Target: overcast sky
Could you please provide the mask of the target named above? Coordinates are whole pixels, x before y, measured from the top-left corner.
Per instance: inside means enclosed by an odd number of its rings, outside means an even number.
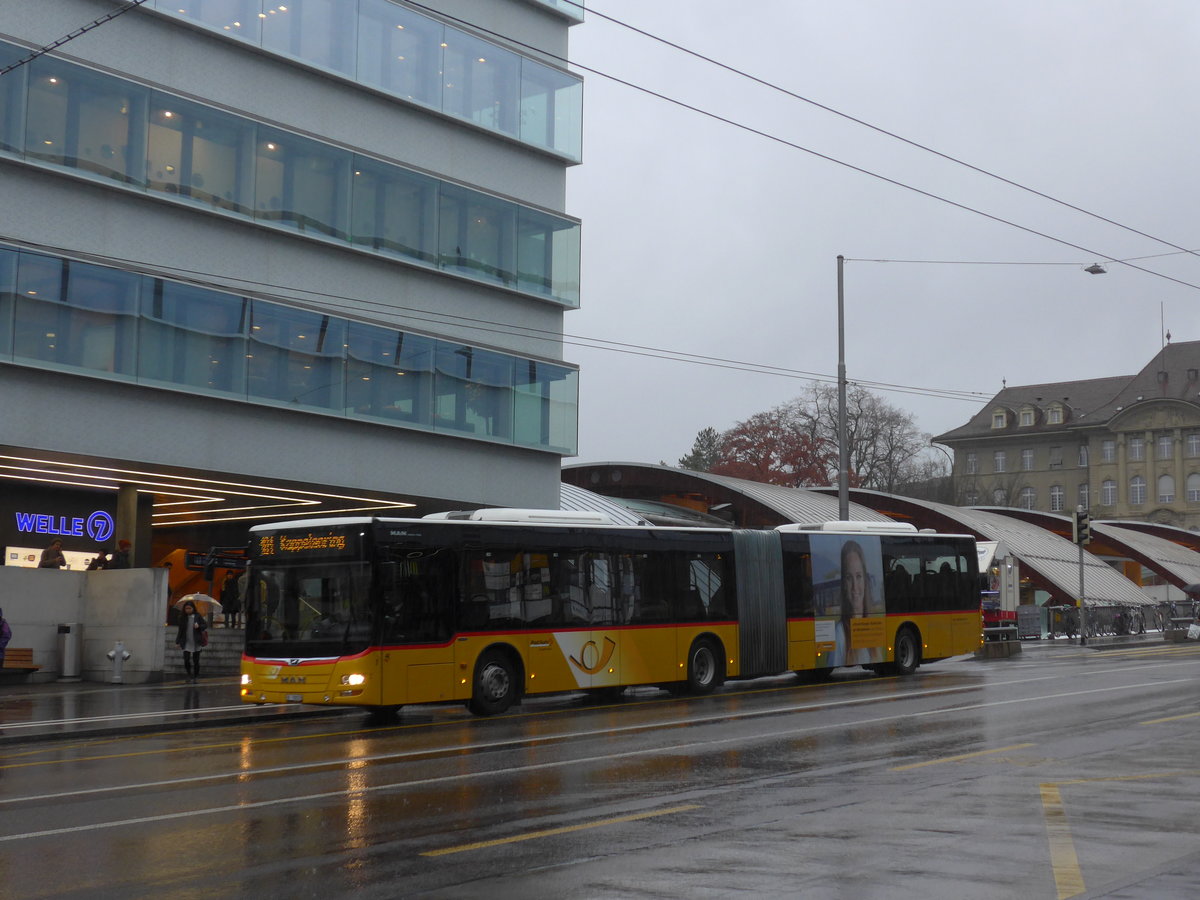
[[[1061,207],[702,62],[599,17],[600,12],[866,122],[1181,247],[1200,248],[1195,86],[1200,83],[1200,5],[1191,0],[1010,0],[1004,3],[861,0],[588,0],[589,19],[571,30],[571,56],[576,62],[779,138],[762,137],[584,71],[584,163],[568,175],[568,211],[583,219],[582,309],[566,315],[567,334],[818,373],[833,379],[837,370],[836,258],[1026,262],[1013,266],[846,262],[847,377],[917,389],[979,392],[979,403],[913,393],[882,393],[933,435],[964,424],[1000,387],[1135,373],[1161,348],[1163,323],[1175,342],[1200,338],[1195,322],[1200,290],[1114,264],[1100,277],[1081,271],[1094,261],[1171,253],[1171,247]],[[804,380],[567,345],[564,356],[581,365],[579,461],[676,462],[706,425],[722,429],[800,394]],[[846,168],[779,142],[786,141],[1088,249],[1077,250]],[[1136,263],[1200,286],[1200,259],[1178,253]]]

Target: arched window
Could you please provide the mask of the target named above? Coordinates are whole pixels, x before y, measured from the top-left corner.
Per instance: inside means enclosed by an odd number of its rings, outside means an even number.
[[[1089,484],[1085,482],[1079,485],[1077,501],[1078,506],[1087,511],[1090,507],[1090,491]]]
[[[1192,473],[1188,475],[1186,483],[1187,493],[1187,498],[1189,502],[1200,502],[1200,473]]]
[[[996,488],[993,492],[993,504],[1002,506],[1007,504],[1007,491],[1003,488]]]
[[[1175,482],[1173,476],[1165,474],[1159,477],[1157,483],[1158,503],[1173,503],[1175,500]]]
[[[1144,504],[1146,499],[1146,481],[1142,476],[1138,475],[1133,477],[1130,481],[1129,488],[1129,503],[1133,506],[1139,506]]]
[[[1115,480],[1109,479],[1105,479],[1101,486],[1101,496],[1100,498],[1102,506],[1112,506],[1116,504],[1117,496],[1117,488]]]
[[[1050,489],[1050,508],[1052,512],[1061,512],[1064,507],[1064,488],[1060,485],[1053,485]]]
[[[1036,504],[1036,490],[1032,487],[1023,487],[1019,494],[1019,504],[1020,508],[1028,510],[1034,509]]]

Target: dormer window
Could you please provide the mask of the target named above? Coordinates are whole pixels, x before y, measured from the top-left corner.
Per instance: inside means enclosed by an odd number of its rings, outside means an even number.
[[[1035,420],[1034,410],[1030,409],[1022,409],[1019,416],[1020,427],[1028,427],[1033,425]]]
[[[992,423],[992,429],[1002,429],[1006,427],[1007,421],[1007,416],[1003,411],[993,412]]]
[[[1063,410],[1061,406],[1051,406],[1047,411],[1047,424],[1056,425],[1062,424],[1063,420]]]

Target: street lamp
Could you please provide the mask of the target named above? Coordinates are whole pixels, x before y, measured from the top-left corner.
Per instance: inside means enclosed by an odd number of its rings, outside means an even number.
[[[950,491],[950,499],[949,501],[952,505],[956,503],[957,497],[954,487],[953,474],[954,476],[954,463],[953,458],[950,453],[946,448],[930,441],[929,448],[939,450],[946,458],[949,466],[949,472],[948,476]]]
[[[847,444],[847,424],[846,420],[847,390],[845,355],[844,292],[844,256],[837,255],[838,346],[838,420],[837,424],[839,451],[839,465],[838,488],[839,521],[849,521],[849,450]]]
[[[845,256],[837,255],[837,307],[838,329],[838,403],[837,436],[839,447],[838,500],[839,506],[839,521],[849,521],[849,449],[847,443],[847,386],[845,356],[844,275]],[[1082,270],[1090,274],[1107,274],[1106,268],[1097,261]],[[953,476],[953,463],[951,459],[951,479]]]

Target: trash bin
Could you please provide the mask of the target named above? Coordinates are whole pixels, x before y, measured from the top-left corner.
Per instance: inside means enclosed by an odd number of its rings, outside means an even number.
[[[58,640],[60,664],[60,681],[76,681],[81,680],[81,652],[82,648],[81,633],[81,624],[77,623],[58,624]]]

